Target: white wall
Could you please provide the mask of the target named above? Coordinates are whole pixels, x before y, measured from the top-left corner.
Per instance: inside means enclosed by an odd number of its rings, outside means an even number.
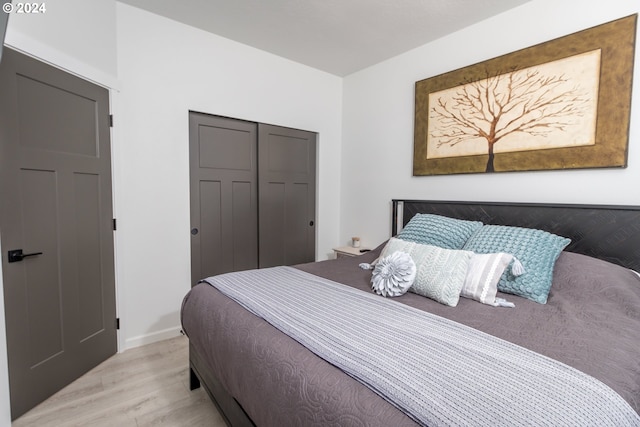
[[[640,178],[640,94],[635,84],[630,132],[628,169],[614,169],[526,172],[419,177],[412,177],[413,147],[414,86],[417,81],[531,46],[638,12],[640,3],[626,0],[611,0],[604,2],[597,0],[534,0],[519,7],[352,75],[344,78],[341,229],[341,241],[345,243],[353,235],[361,235],[364,245],[374,246],[390,236],[391,198],[455,200],[583,203],[640,205],[640,192],[636,189]],[[635,82],[640,81],[639,50],[640,42],[636,42]]]
[[[5,44],[43,61],[47,62],[105,86],[113,87],[116,83],[116,51],[115,0],[56,0],[52,2],[45,2],[47,12],[40,14],[10,14]]]
[[[123,4],[117,4],[118,75],[122,88],[115,101],[116,155],[116,200],[118,223],[119,294],[121,323],[125,339],[125,348],[176,334],[179,328],[179,312],[181,300],[188,290],[190,281],[190,240],[188,139],[188,111],[192,110],[318,132],[318,186],[317,253],[319,259],[326,258],[337,241],[339,225],[342,79]]]

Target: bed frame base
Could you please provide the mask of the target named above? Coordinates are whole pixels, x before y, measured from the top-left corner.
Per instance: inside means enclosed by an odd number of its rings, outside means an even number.
[[[240,405],[225,389],[207,366],[194,347],[190,343],[189,348],[190,374],[190,390],[194,390],[198,388],[202,385],[212,401],[215,405],[228,426],[239,427],[256,427]]]

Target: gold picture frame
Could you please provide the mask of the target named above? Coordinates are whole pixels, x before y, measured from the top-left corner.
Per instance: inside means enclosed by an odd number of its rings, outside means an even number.
[[[627,158],[637,13],[611,22],[457,70],[416,82],[415,93],[414,150],[413,176],[560,169],[627,167]]]

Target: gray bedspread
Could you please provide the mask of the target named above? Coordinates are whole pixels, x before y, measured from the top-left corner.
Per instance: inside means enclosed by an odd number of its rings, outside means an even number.
[[[424,426],[440,426],[470,424],[476,426],[496,426],[560,425],[580,427],[591,424],[606,427],[640,426],[640,417],[618,394],[596,379],[559,362],[474,329],[435,315],[289,267],[283,266],[221,275],[204,279],[221,292],[373,390]]]
[[[411,419],[364,386],[261,319],[250,313],[209,285],[202,284],[193,288],[184,300],[182,313],[183,327],[197,351],[210,362],[210,367],[230,394],[238,400],[258,426],[300,425],[381,426],[416,425]],[[547,304],[541,305],[518,297],[508,296],[516,305],[516,309],[499,309],[463,299],[455,309],[410,293],[394,300],[459,322],[522,346],[562,362],[598,379],[613,389],[638,412],[640,408],[640,296],[640,281],[631,271],[580,255],[563,253],[556,264],[552,293]],[[299,269],[369,291],[370,273],[357,268],[359,262],[369,262],[377,256],[376,251],[360,257],[300,265]]]

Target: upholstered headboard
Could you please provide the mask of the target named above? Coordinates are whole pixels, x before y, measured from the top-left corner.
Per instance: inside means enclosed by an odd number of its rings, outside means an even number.
[[[393,199],[392,235],[396,235],[400,228],[406,224],[416,213],[428,213],[469,220],[479,220],[486,224],[507,225],[540,229],[559,235],[570,238],[572,243],[565,250],[599,258],[640,272],[640,206],[583,205],[561,204],[472,202],[415,200]]]

